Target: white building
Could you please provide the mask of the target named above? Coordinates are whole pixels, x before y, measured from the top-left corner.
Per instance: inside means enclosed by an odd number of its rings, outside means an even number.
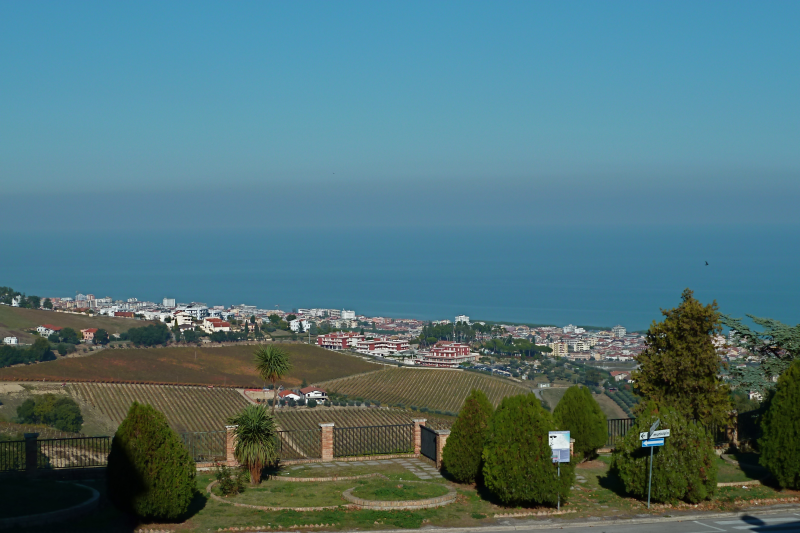
[[[176,307],[176,299],[174,298],[163,298],[162,302],[162,306],[165,307],[172,308]]]
[[[356,318],[356,314],[354,310],[344,310],[344,308],[341,312],[341,318],[347,320],[353,320]]]
[[[180,311],[187,314],[191,316],[197,320],[201,320],[207,317],[209,313],[208,307],[204,306],[188,306]]]
[[[290,329],[294,332],[299,332],[302,326],[302,331],[308,331],[311,325],[310,321],[303,319],[298,318],[289,322]]]
[[[627,332],[625,327],[621,326],[622,325],[617,325],[612,328],[612,334],[616,337],[621,338],[625,336]]]
[[[18,341],[17,337],[11,336],[3,338],[3,343],[7,345],[17,345]]]
[[[465,315],[459,315],[455,317],[455,321],[453,322],[457,323],[461,322],[470,325],[470,317]]]
[[[19,305],[21,301],[21,295],[19,295],[17,296],[12,298],[11,303],[12,306],[15,307],[19,307]]]
[[[562,331],[564,334],[575,333],[576,333],[576,329],[577,329],[575,325],[569,324],[569,325],[562,327]]]

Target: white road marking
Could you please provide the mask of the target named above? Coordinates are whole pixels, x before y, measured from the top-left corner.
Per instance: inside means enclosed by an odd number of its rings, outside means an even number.
[[[702,523],[698,521],[694,521],[694,523],[719,531],[725,531],[725,529],[716,528],[716,527],[706,524]]]
[[[757,526],[759,527],[771,523],[779,523],[795,521],[797,520],[794,518],[754,518],[753,521],[758,520],[760,523],[757,524],[753,523],[748,524],[751,526]],[[730,521],[716,521],[715,523],[719,525],[733,525],[745,523],[745,524],[749,523],[745,520],[740,518],[740,520]]]

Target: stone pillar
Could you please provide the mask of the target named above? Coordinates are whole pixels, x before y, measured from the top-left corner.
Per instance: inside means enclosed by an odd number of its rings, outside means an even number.
[[[450,430],[436,430],[436,468],[441,470],[442,462],[442,452],[445,445],[448,437],[450,433]]]
[[[420,426],[426,425],[426,419],[420,419],[413,419],[414,426],[413,430],[414,454],[418,456],[421,452],[421,431]]]
[[[35,476],[38,462],[38,447],[37,443],[38,433],[24,433],[25,445],[25,471],[27,476]]]
[[[332,461],[334,457],[333,440],[334,440],[333,435],[334,423],[319,423],[321,430],[321,459],[324,461]]]
[[[226,462],[228,467],[234,467],[238,465],[238,463],[235,457],[235,451],[236,439],[234,431],[237,426],[226,426],[227,435],[226,436]]]
[[[575,439],[571,438],[570,441],[570,457],[572,458],[574,455],[574,447]]]

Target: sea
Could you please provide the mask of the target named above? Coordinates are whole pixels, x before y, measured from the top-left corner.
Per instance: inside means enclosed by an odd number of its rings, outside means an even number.
[[[304,228],[292,231],[263,229],[219,230],[161,229],[117,230],[105,223],[80,232],[26,231],[7,227],[0,231],[0,284],[34,295],[67,297],[80,293],[124,299],[160,301],[165,297],[214,305],[250,304],[266,309],[329,308],[356,310],[357,314],[437,320],[465,314],[476,320],[552,325],[625,326],[630,331],[644,330],[661,316],[661,309],[678,306],[683,289],[690,287],[701,302],[717,301],[721,312],[740,318],[748,314],[774,318],[793,325],[800,322],[800,233],[797,227],[605,227],[565,228],[541,227],[350,229],[331,230]]]

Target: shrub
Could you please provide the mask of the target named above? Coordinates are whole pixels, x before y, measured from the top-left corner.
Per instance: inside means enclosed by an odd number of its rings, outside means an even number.
[[[82,414],[78,405],[72,398],[50,394],[46,394],[35,399],[27,399],[17,409],[17,422],[29,424],[44,424],[67,432],[80,432],[83,422]]]
[[[290,407],[296,407],[297,405],[297,401],[292,398],[290,398],[288,403]]]
[[[553,419],[557,427],[561,430],[570,430],[570,437],[575,439],[574,449],[575,453],[579,453],[583,459],[590,459],[596,456],[596,450],[605,445],[608,437],[608,428],[607,419],[596,400],[592,396],[590,389],[574,386],[567,389],[567,390],[553,412]]]
[[[356,400],[355,405],[360,407],[362,404],[362,402],[361,401],[357,401]]]
[[[127,415],[115,433],[108,459],[107,480],[109,498],[121,510],[147,519],[176,520],[187,511],[195,490],[195,464],[178,435],[170,428],[164,415],[149,405],[144,405],[134,402],[131,406]]]
[[[413,405],[412,404],[411,409],[412,411],[416,411],[418,410],[417,406]]]
[[[224,464],[217,464],[215,470],[215,479],[217,480],[219,489],[222,494],[226,496],[235,495],[244,492],[246,482],[249,478],[248,473],[244,468],[231,468]]]
[[[558,477],[557,464],[552,463],[548,432],[554,427],[550,414],[543,409],[539,400],[532,394],[504,398],[490,419],[488,432],[482,458],[484,465],[482,471],[485,486],[503,503],[517,505],[547,504],[556,505],[559,494],[564,502],[569,497],[569,490],[574,481],[574,463],[561,463],[561,477]]]
[[[800,360],[796,360],[778,379],[777,389],[768,406],[762,424],[763,436],[759,441],[761,452],[760,464],[769,469],[782,488],[800,489],[800,443],[797,438],[800,433]]]
[[[274,402],[274,400],[272,399],[268,399],[267,402],[269,406],[272,406]]]
[[[309,399],[307,403],[307,406],[310,408],[315,408],[318,404],[316,400],[314,399]]]
[[[651,499],[661,502],[673,502],[679,500],[694,503],[710,498],[716,490],[717,459],[710,434],[702,425],[688,420],[674,408],[661,406],[651,401],[643,405],[639,416],[622,441],[617,443],[617,448],[612,460],[612,470],[622,481],[627,492],[641,499],[647,497],[650,450],[642,448],[638,433],[646,431],[658,417],[661,421],[661,428],[671,429],[671,436],[665,439],[665,445],[654,450],[653,461]]]
[[[482,454],[486,438],[489,421],[493,411],[492,405],[483,391],[474,388],[467,397],[451,430],[443,451],[442,462],[444,467],[458,483],[472,483],[479,479],[482,466]]]
[[[370,407],[371,406],[371,402],[367,400],[367,401],[364,402],[364,404],[366,407]]]
[[[297,404],[300,406],[304,406],[306,403],[306,402],[305,398],[299,398],[301,399],[297,400]]]
[[[326,407],[330,407],[331,405],[331,401],[329,400],[325,400],[324,404]]]

